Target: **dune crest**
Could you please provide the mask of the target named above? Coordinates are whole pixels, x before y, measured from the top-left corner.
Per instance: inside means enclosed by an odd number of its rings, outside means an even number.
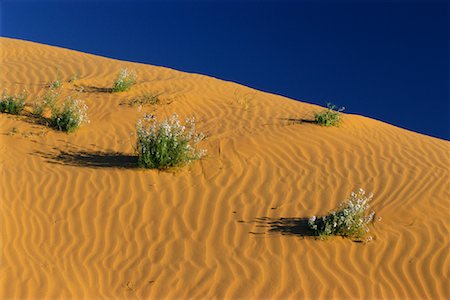
[[[233,83],[196,74],[190,74],[166,68],[115,60],[51,46],[0,37],[0,86],[12,93],[28,90],[30,100],[43,92],[47,83],[55,79],[57,69],[63,82],[61,95],[76,95],[88,103],[90,124],[69,135],[35,123],[29,118],[0,114],[1,236],[0,298],[70,298],[237,299],[286,299],[368,298],[443,299],[450,297],[449,282],[449,142],[419,134],[361,116],[345,114],[340,128],[324,128],[307,122],[299,123],[288,119],[311,119],[317,106],[258,91]],[[136,169],[133,148],[135,122],[145,111],[164,117],[176,112],[181,116],[196,115],[199,130],[209,135],[201,145],[208,150],[208,157],[176,173]],[[370,229],[376,240],[365,245],[340,238],[318,241],[289,228],[297,219],[326,213],[359,187],[374,193],[373,207],[383,220]],[[106,93],[121,67],[136,70],[138,83],[126,93]],[[127,105],[128,101],[145,93],[156,93],[166,100],[163,104],[143,107]],[[79,79],[68,82],[76,72]]]

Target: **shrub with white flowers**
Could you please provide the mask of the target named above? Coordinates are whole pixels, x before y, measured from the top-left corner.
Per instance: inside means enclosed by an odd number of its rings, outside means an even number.
[[[131,86],[135,84],[136,82],[137,75],[134,71],[130,71],[127,69],[121,69],[117,76],[112,89],[113,92],[120,92],[128,90]]]
[[[145,115],[143,119],[139,119],[136,126],[137,130],[137,145],[138,163],[140,167],[147,168],[165,169],[179,167],[201,158],[206,154],[206,150],[196,149],[195,145],[205,138],[204,134],[195,132],[195,117],[187,118],[183,125],[177,115],[173,114],[170,118],[166,118],[159,123],[154,115]]]
[[[0,112],[8,113],[17,115],[21,113],[25,106],[25,101],[27,96],[25,92],[23,92],[17,95],[10,95],[5,91],[4,91],[0,99]]]
[[[43,95],[35,99],[35,101],[32,105],[33,111],[32,109],[32,114],[37,117],[42,117],[46,108],[49,108],[50,110],[54,110],[56,103],[60,96],[60,94],[56,91],[51,89],[47,89]]]
[[[375,213],[373,210],[369,211],[370,206],[369,203],[373,197],[371,193],[367,195],[363,189],[359,189],[358,193],[352,192],[350,198],[340,204],[337,210],[331,211],[328,215],[320,217],[312,216],[308,222],[309,228],[314,231],[315,234],[321,238],[325,238],[333,235],[346,237],[357,240],[363,240],[369,231],[368,225],[372,222]],[[368,241],[372,240],[372,236],[370,236],[364,240]]]
[[[82,125],[84,123],[90,123],[87,114],[87,105],[81,100],[68,97],[63,103],[62,108],[54,105],[50,108],[52,109],[50,121],[50,125],[56,129],[62,131],[68,132],[72,132]]]
[[[58,78],[48,84],[48,87],[53,90],[56,89],[60,88],[62,85],[62,83],[61,79]]]
[[[315,112],[314,114],[314,118],[316,123],[322,126],[330,127],[331,126],[337,126],[340,124],[341,120],[341,112],[345,109],[344,107],[340,108],[338,108],[334,105],[328,102],[327,107],[327,108],[319,112]]]

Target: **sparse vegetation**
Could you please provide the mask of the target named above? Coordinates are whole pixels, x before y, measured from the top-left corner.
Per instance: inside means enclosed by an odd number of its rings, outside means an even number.
[[[145,93],[141,96],[140,96],[130,99],[127,104],[130,106],[135,106],[142,105],[140,106],[151,105],[157,105],[161,103],[161,99],[160,99],[158,94],[152,93]]]
[[[59,70],[57,68],[56,73],[56,79],[48,83],[48,88],[54,90],[54,89],[58,89],[62,86],[62,82]]]
[[[46,108],[52,109],[55,107],[57,99],[59,98],[59,93],[53,90],[49,89],[40,97],[39,98],[38,97],[32,105],[33,111],[32,109],[32,114],[37,117],[42,117]]]
[[[370,206],[369,203],[373,198],[372,194],[367,195],[363,189],[359,189],[358,193],[352,192],[350,198],[340,204],[337,210],[331,211],[328,215],[321,217],[314,216],[309,219],[308,224],[310,229],[321,239],[331,236],[341,236],[357,240],[363,240],[369,231],[368,225],[372,222],[375,213],[373,210],[369,211]],[[369,241],[373,239],[370,235],[365,241]]]
[[[59,97],[59,93],[49,88],[44,94],[44,95],[36,99],[32,106],[31,114],[48,125],[58,130],[68,132],[72,132],[84,123],[88,123],[89,121],[87,115],[87,106],[83,101],[69,97],[59,106],[56,103]],[[23,92],[15,96],[11,96],[4,92],[0,101],[0,112],[2,112],[19,115],[25,107],[26,94]],[[50,119],[45,118],[44,114],[47,107],[51,112],[51,116]]]
[[[87,109],[88,109],[87,105],[81,100],[68,97],[63,103],[61,107],[54,105],[51,108],[51,112],[50,125],[57,130],[64,131],[69,133],[74,131],[84,123],[88,123]]]
[[[76,73],[72,74],[73,75],[69,78],[68,82],[70,83],[74,83],[77,79],[78,81],[79,75],[77,71]]]
[[[0,112],[12,114],[17,115],[21,113],[25,106],[25,101],[27,96],[25,92],[20,93],[16,95],[10,95],[5,91],[4,91],[1,98],[0,103]]]
[[[55,79],[55,80],[49,83],[49,88],[52,89],[57,89],[61,87],[62,85],[62,81],[59,79]]]
[[[234,102],[240,107],[244,110],[248,110],[253,104],[254,99],[256,95],[256,92],[245,93],[241,93],[237,90],[235,90],[234,95]]]
[[[60,95],[58,92],[50,90],[47,90],[44,94],[42,98],[42,105],[51,109],[55,107],[57,101]]]
[[[44,113],[45,107],[41,102],[40,102],[37,101],[32,104],[32,114],[37,117],[42,117]]]
[[[132,86],[136,83],[136,79],[137,77],[135,72],[134,71],[130,71],[127,69],[121,69],[117,76],[117,77],[112,88],[112,92],[120,92],[129,90],[131,86]]]
[[[322,126],[326,126],[328,127],[333,126],[337,126],[340,124],[341,120],[341,112],[345,109],[344,107],[337,109],[335,108],[338,108],[334,105],[328,102],[327,106],[328,107],[320,112],[318,112],[314,113],[314,118],[316,123]]]
[[[195,118],[187,118],[184,124],[182,124],[175,113],[168,119],[158,122],[155,116],[151,115],[145,115],[143,119],[139,119],[137,123],[137,143],[138,165],[143,168],[160,169],[164,169],[180,167],[201,158],[206,154],[206,150],[201,150],[194,148],[197,143],[204,139],[203,133],[195,133]]]

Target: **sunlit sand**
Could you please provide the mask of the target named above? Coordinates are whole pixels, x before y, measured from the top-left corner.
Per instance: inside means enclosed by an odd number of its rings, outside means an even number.
[[[449,297],[449,165],[449,143],[368,118],[344,113],[341,126],[327,128],[308,122],[321,107],[252,89],[238,84],[200,75],[181,72],[167,68],[115,60],[41,44],[0,37],[0,87],[11,93],[28,91],[28,102],[42,93],[58,71],[63,83],[59,90],[63,96],[75,95],[87,103],[90,122],[71,134],[56,131],[28,116],[0,114],[1,232],[0,298],[116,299],[133,298],[150,299],[327,299],[331,298],[388,299],[444,299]],[[198,130],[208,135],[201,145],[208,156],[180,170],[167,172],[137,169],[135,153],[135,124],[145,111],[164,118],[175,112],[181,117],[195,115]],[[361,243],[338,237],[323,241],[312,238],[297,220],[327,213],[359,187],[374,193],[372,207],[383,220],[371,227],[373,242]],[[116,75],[123,67],[137,72],[137,82],[128,92],[109,93]],[[159,94],[161,103],[144,105],[132,100],[145,94]],[[69,79],[79,73],[76,80]]]

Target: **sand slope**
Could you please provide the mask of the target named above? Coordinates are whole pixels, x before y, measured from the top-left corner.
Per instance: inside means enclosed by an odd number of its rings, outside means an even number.
[[[0,114],[1,232],[0,298],[84,298],[233,299],[366,298],[441,299],[450,298],[449,281],[449,165],[449,142],[425,136],[360,116],[346,114],[341,128],[323,128],[310,123],[294,124],[285,118],[311,118],[316,106],[253,90],[234,83],[159,67],[119,61],[45,45],[5,38],[0,38],[0,87],[16,93],[25,88],[32,97],[42,93],[47,82],[55,79],[57,67],[66,82],[77,71],[81,77],[73,85],[65,82],[61,90],[64,95],[77,94],[88,103],[91,124],[70,135],[54,131],[27,118]],[[150,110],[162,118],[176,111],[181,116],[196,115],[199,129],[210,137],[201,145],[208,150],[208,157],[175,174],[133,168],[134,125],[137,118]],[[376,240],[367,244],[355,243],[341,238],[319,241],[290,232],[291,219],[326,213],[359,186],[374,193],[373,207],[383,219],[372,228]],[[110,87],[119,69],[125,66],[138,72],[138,83],[131,91],[117,94],[75,91],[81,86],[99,88]],[[119,104],[145,92],[157,92],[173,103],[140,109]]]

